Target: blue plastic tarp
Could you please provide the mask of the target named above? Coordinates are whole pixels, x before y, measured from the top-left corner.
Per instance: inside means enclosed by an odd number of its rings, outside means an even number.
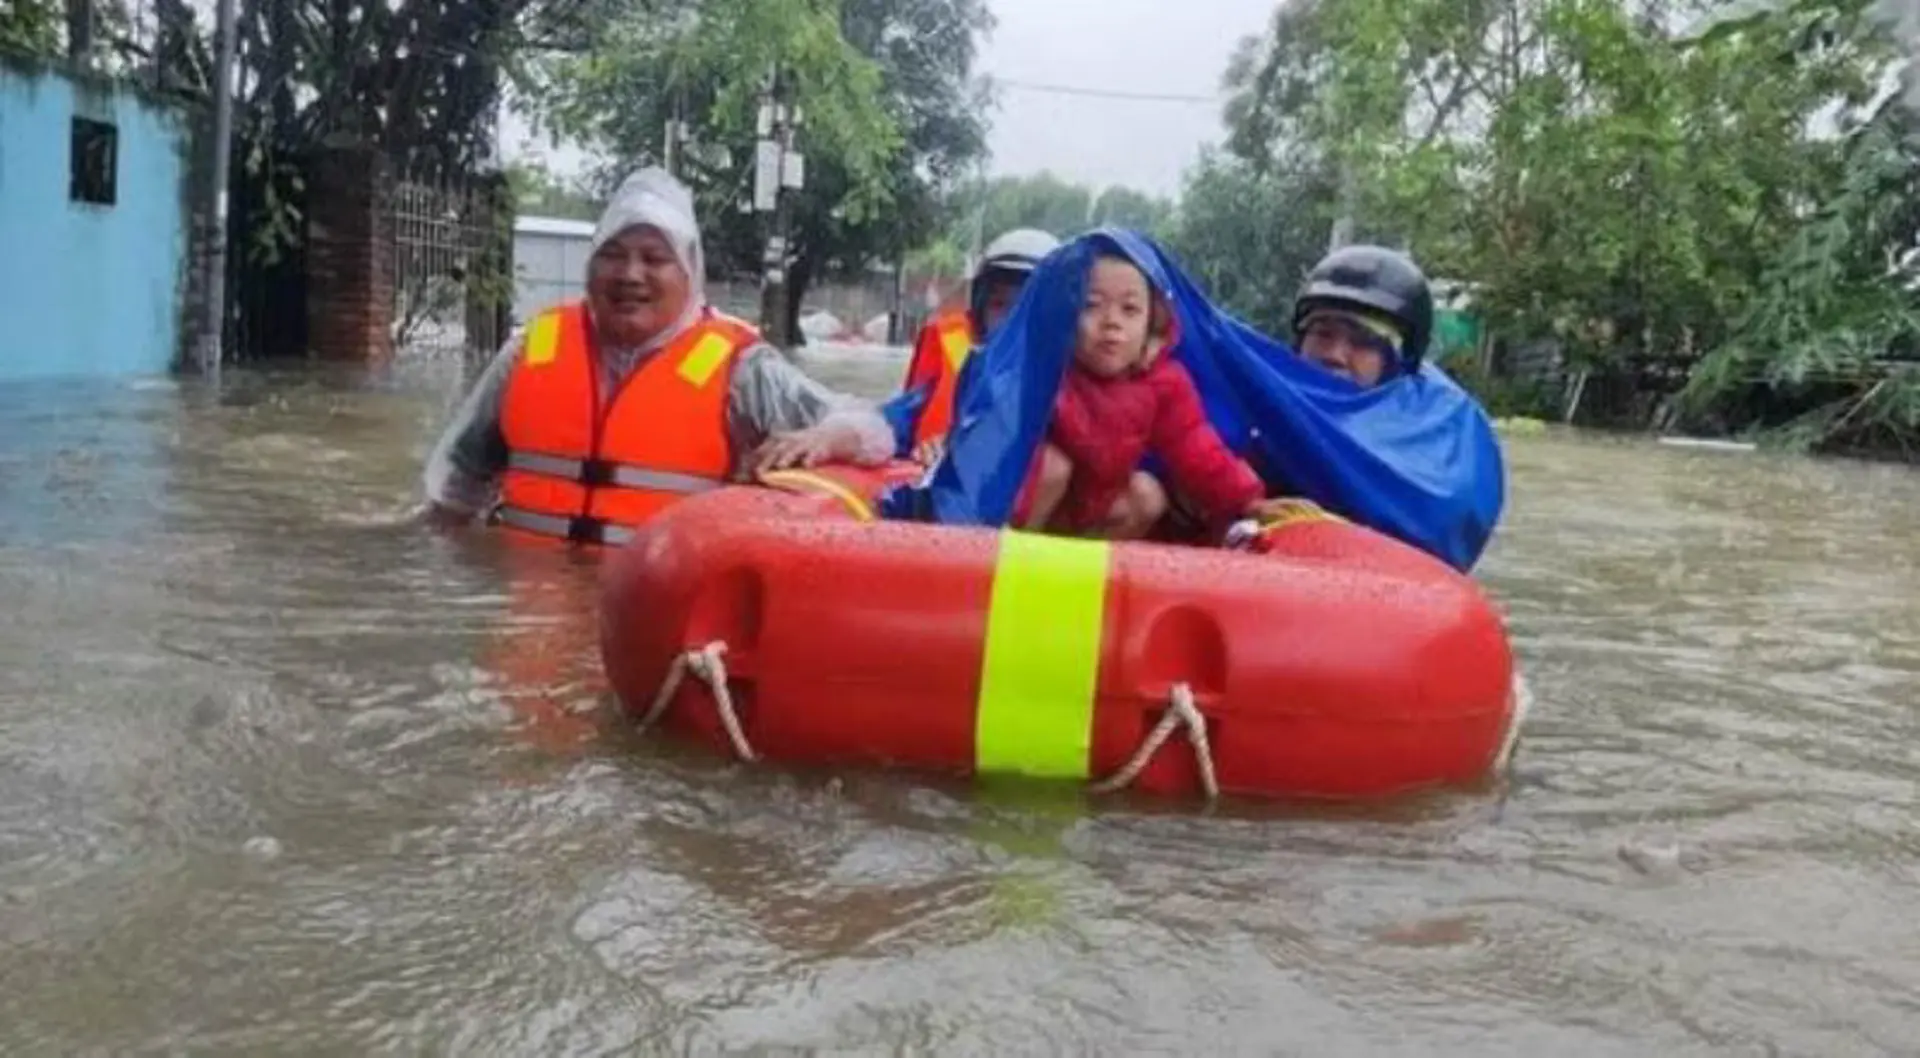
[[[1090,262],[1099,251],[1115,251],[1136,263],[1172,301],[1178,323],[1176,356],[1194,378],[1210,419],[1228,445],[1251,461],[1275,495],[1298,496],[1433,554],[1462,571],[1471,568],[1486,547],[1501,513],[1505,494],[1504,463],[1497,435],[1479,403],[1431,363],[1367,389],[1322,369],[1209,302],[1158,244],[1135,232],[1103,228],[1064,245],[1041,264],[1006,321],[966,362],[956,388],[954,421],[945,456],[919,485],[896,488],[880,504],[887,517],[998,527],[1007,524],[1034,452],[1044,437],[1071,351]],[[906,433],[925,394],[909,390],[882,409]]]

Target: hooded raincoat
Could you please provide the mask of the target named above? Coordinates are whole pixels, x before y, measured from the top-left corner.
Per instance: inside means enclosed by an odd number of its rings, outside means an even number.
[[[770,344],[761,343],[741,353],[731,374],[725,427],[740,475],[742,461],[770,436],[834,421],[846,425],[860,437],[859,460],[871,463],[883,462],[894,450],[893,428],[866,403],[830,390],[803,373]],[[678,321],[644,345],[622,349],[601,344],[596,350],[601,394],[617,393],[620,382],[707,312],[704,252],[690,192],[662,169],[650,167],[630,175],[612,197],[594,232],[591,251],[633,227],[650,225],[666,235],[689,278],[689,302]],[[512,367],[522,354],[526,332],[518,328],[506,341],[451,420],[428,458],[424,474],[425,495],[434,504],[465,514],[478,514],[492,506],[497,480],[507,464],[508,450],[501,428],[502,402]]]

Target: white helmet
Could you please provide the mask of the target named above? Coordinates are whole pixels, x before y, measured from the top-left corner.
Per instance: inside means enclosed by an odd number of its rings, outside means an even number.
[[[1060,245],[1060,240],[1049,233],[1035,228],[1017,228],[1002,233],[986,246],[974,273],[976,277],[989,271],[1032,272],[1040,261]]]

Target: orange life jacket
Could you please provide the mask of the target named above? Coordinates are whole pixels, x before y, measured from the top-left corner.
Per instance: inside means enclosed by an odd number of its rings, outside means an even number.
[[[603,405],[591,327],[585,303],[576,302],[545,311],[529,325],[521,358],[513,365],[502,401],[501,428],[509,452],[497,518],[510,527],[581,542],[620,544],[631,538],[633,528],[686,496],[719,487],[732,471],[733,455],[725,427],[731,368],[738,354],[760,342],[759,334],[746,323],[710,310],[664,348],[650,355]]]
[[[973,334],[970,320],[963,308],[949,308],[936,315],[923,326],[917,339],[907,378],[908,388],[932,381],[932,391],[916,422],[915,443],[921,443],[945,436],[952,424],[953,406],[958,374],[973,345]]]

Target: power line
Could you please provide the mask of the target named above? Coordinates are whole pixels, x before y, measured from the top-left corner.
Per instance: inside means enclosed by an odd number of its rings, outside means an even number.
[[[1021,80],[991,77],[993,85],[1037,93],[1141,101],[1215,105],[1222,101],[1222,97],[1171,93],[1155,93],[1030,82]]]

